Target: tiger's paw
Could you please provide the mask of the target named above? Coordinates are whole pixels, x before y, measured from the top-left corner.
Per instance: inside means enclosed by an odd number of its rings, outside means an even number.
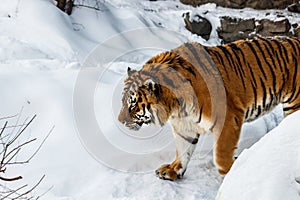
[[[224,162],[220,162],[220,160],[218,161],[217,159],[216,167],[218,171],[219,174],[224,177],[230,170],[233,163],[234,162],[233,159],[229,159],[227,160],[221,160]]]
[[[183,170],[180,163],[176,163],[174,162],[171,164],[167,164],[163,165],[158,169],[155,172],[157,177],[161,178],[159,179],[174,181],[174,180],[182,178],[185,171],[186,170]]]

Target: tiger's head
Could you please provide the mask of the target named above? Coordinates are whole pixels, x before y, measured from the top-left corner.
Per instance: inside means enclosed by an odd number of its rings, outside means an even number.
[[[118,120],[123,124],[130,129],[138,131],[144,123],[145,124],[155,123],[154,108],[158,101],[157,96],[158,98],[159,92],[159,87],[148,75],[142,74],[138,71],[128,68],[127,71],[127,76],[124,82],[125,85],[123,90],[122,97],[122,107],[118,117]]]

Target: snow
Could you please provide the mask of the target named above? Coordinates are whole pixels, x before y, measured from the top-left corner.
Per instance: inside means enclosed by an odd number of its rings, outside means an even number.
[[[268,199],[277,200],[284,199],[295,200],[300,198],[300,185],[299,181],[300,173],[300,145],[300,136],[299,138],[300,130],[299,124],[300,110],[296,113],[291,115],[284,119],[280,125],[271,131],[249,149],[243,151],[232,167],[229,173],[225,178],[220,188],[217,199],[223,200],[230,199],[244,199],[242,200],[252,199],[263,200]]]
[[[219,17],[227,14],[240,16],[244,18],[254,16],[259,18],[265,16],[266,12],[271,12],[270,16],[275,16],[277,11],[256,11],[249,9],[239,10],[219,8],[210,3],[199,8],[183,5],[176,1],[159,1],[153,2],[137,0],[129,1],[113,0],[100,2],[98,11],[82,7],[75,8],[72,15],[68,16],[57,9],[52,0],[2,0],[0,10],[0,72],[1,109],[0,117],[9,116],[20,112],[22,106],[21,121],[37,113],[37,118],[27,131],[28,137],[37,137],[38,141],[30,148],[25,149],[19,158],[26,158],[46,135],[54,124],[55,127],[43,147],[29,164],[7,170],[8,175],[21,174],[24,178],[23,183],[35,184],[43,174],[47,176],[34,192],[38,195],[48,191],[41,199],[58,200],[74,199],[78,200],[111,199],[214,199],[223,180],[217,173],[212,161],[212,136],[205,135],[201,138],[183,179],[175,182],[163,181],[155,177],[154,170],[162,164],[169,162],[176,156],[170,128],[145,127],[137,133],[126,130],[116,122],[116,118],[120,105],[120,94],[124,75],[128,66],[139,69],[142,63],[157,53],[177,46],[186,41],[196,41],[208,45],[215,45],[220,43],[215,30],[220,24]],[[251,123],[244,125],[237,155],[257,141],[280,122],[282,118],[281,108],[277,107],[275,111]],[[205,17],[212,23],[213,31],[210,40],[206,41],[200,37],[193,35],[185,29],[182,14],[187,12]],[[283,188],[289,188],[291,193],[296,185],[294,180],[288,184],[287,179],[281,178]],[[274,194],[281,192],[275,184],[269,186],[268,192]],[[293,124],[298,115],[285,119],[285,124]],[[236,163],[247,153],[255,155],[255,151],[251,148],[240,156]],[[296,23],[299,19],[292,14],[288,17]],[[291,150],[291,155],[296,152],[287,146],[286,151]],[[225,194],[225,187],[223,183],[221,192]],[[292,166],[281,166],[293,170]],[[292,137],[294,145],[298,141]],[[271,173],[270,168],[264,168]],[[9,122],[16,123],[15,119]],[[1,126],[5,121],[0,121]],[[295,133],[289,133],[295,137]]]

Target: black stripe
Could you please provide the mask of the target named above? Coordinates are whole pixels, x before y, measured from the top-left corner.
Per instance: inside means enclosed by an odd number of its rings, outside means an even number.
[[[249,113],[249,108],[248,108],[245,115],[245,119],[247,119],[249,116],[248,117]]]
[[[293,55],[293,61],[295,62],[295,66],[294,70],[295,68],[294,73],[293,79],[292,82],[293,80],[292,84],[293,82],[292,87],[292,91],[294,94],[297,86],[296,84],[298,72],[298,66],[297,57],[296,59]]]
[[[285,79],[286,80],[284,75],[282,67],[278,54],[277,50],[275,54],[276,56],[276,58],[278,62],[280,68],[282,80],[282,84],[279,91],[279,93],[280,95],[282,91],[285,83]]]
[[[194,87],[193,82],[190,80],[192,79],[190,79],[185,76],[184,75],[182,71],[180,71],[178,67],[175,67],[170,69],[172,69],[177,72],[172,74],[174,74],[174,76],[176,75],[178,79],[181,79],[179,80],[183,83],[189,82],[192,87]],[[174,78],[176,77],[173,77],[173,80],[175,80]],[[179,87],[177,83],[177,88]]]
[[[293,102],[298,99],[296,98],[299,97],[300,93],[300,88],[298,88],[298,92],[295,91],[294,94],[297,94],[293,96],[295,97],[290,101]]]
[[[286,74],[287,75],[286,80],[290,79],[289,78],[289,71],[287,67],[287,60],[285,58],[289,59],[288,58],[288,56],[286,51],[284,51],[282,51],[283,46],[280,42],[276,40],[271,40],[276,44],[278,48],[280,53],[280,57],[278,58],[281,58],[283,60],[284,68],[285,69],[284,74]],[[283,52],[286,54],[284,55],[283,56]]]
[[[297,39],[295,39],[295,42],[298,48],[298,54],[300,54],[300,41]]]
[[[155,116],[153,114],[153,110],[152,109],[148,109],[151,115],[151,119],[150,119],[152,123],[155,123]]]
[[[252,105],[250,115],[250,117],[252,117],[254,113],[255,107],[255,105]]]
[[[224,66],[225,65],[221,55],[220,55],[218,51],[217,51],[212,50],[208,52],[211,53],[215,55],[215,58],[216,56],[219,62],[220,63]]]
[[[196,60],[199,65],[199,68],[200,66],[203,70],[204,68],[204,71],[209,72],[209,71],[206,66],[202,63],[198,55],[196,50],[192,44],[190,43],[185,43],[184,46],[186,46],[190,51],[193,55],[193,56]]]
[[[188,142],[195,145],[196,144],[198,143],[198,138],[199,137],[195,138],[189,136],[185,136],[179,133],[177,133],[178,135]]]
[[[210,56],[206,50],[205,48],[203,51],[202,51],[205,57],[208,62],[213,68],[215,70],[219,72],[219,69],[218,68]]]
[[[176,56],[177,60],[172,63],[167,63],[169,64],[173,64],[168,68],[173,68],[174,70],[179,71],[179,69],[185,70],[192,74],[193,74],[194,78],[196,75],[196,74],[194,70],[191,66],[187,66],[186,64],[186,60],[185,62],[182,57],[176,52],[175,51],[174,54],[176,53],[177,57]],[[174,65],[176,62],[180,64],[178,65]],[[192,65],[191,62],[190,64]]]
[[[296,88],[295,88],[293,89],[292,89],[290,97],[285,101],[282,103],[290,103],[296,100],[300,93],[300,89],[299,87],[297,92],[296,93]]]
[[[275,52],[273,45],[270,41],[271,40],[266,39],[261,37],[260,40],[264,41],[266,44],[267,42],[267,44],[269,47],[270,50],[271,48],[273,55]]]
[[[256,118],[260,116],[262,109],[261,110],[261,105],[259,105],[257,109],[258,112],[255,117],[256,117]]]
[[[300,108],[300,103],[299,103],[297,104],[296,104],[290,107],[284,107],[283,110],[285,112],[291,110],[295,110],[299,108]]]
[[[273,70],[272,71],[272,66],[270,64],[267,60],[267,58],[262,48],[261,47],[260,43],[256,40],[253,41],[256,46],[259,50],[262,55],[263,58],[265,63],[269,66],[270,69],[274,79],[275,79],[275,74]]]
[[[266,50],[267,55],[268,53],[268,58],[271,59],[272,63],[272,65],[267,61],[267,57],[265,55],[262,50],[261,50],[263,54],[263,56],[265,59],[265,61],[268,65],[272,75],[272,80],[273,78],[272,82],[273,88],[273,92],[276,93],[276,84],[277,86],[276,79],[277,79],[276,74],[273,68],[273,67],[276,68],[275,62],[274,59],[265,43],[263,43],[264,46]]]
[[[297,57],[296,59],[294,55],[293,58],[294,63],[295,61],[295,68],[293,80],[293,83],[296,84],[296,80],[298,73],[298,62]]]
[[[266,86],[264,84],[263,80],[260,78],[261,85],[263,90],[263,108],[265,108],[266,104],[267,95]]]
[[[184,69],[185,69],[191,73],[191,75],[192,73],[195,78],[196,74],[192,68],[193,67],[184,67]]]
[[[171,80],[168,76],[163,73],[162,72],[162,76],[163,80],[165,83],[173,88],[177,88],[178,87],[174,84],[173,80]]]
[[[194,77],[196,77],[196,73],[194,71],[191,67],[187,67],[175,65],[176,66],[169,67],[168,70],[171,69],[172,69],[179,73],[181,76],[178,75],[183,82],[185,82],[187,81],[182,78],[183,76],[186,80],[186,77],[182,74],[181,70],[189,71],[187,72],[193,74]]]
[[[144,104],[142,104],[143,112],[143,116],[144,116],[146,112],[145,113],[145,109],[146,105]]]
[[[148,76],[150,78],[154,77],[153,76],[153,73],[152,73],[148,71],[141,70],[141,72],[140,70],[141,75]]]
[[[297,52],[296,48],[293,42],[290,38],[286,37],[288,38],[286,39],[288,43],[289,43],[293,50],[296,55]]]
[[[268,104],[266,109],[269,110],[272,105],[273,105],[274,97],[272,93],[271,88],[269,88],[269,90],[270,102]]]
[[[231,47],[231,50],[235,56],[236,59],[238,63],[236,66],[236,67],[238,71],[238,76],[242,79],[241,81],[243,85],[244,89],[246,89],[244,77],[245,75],[242,65],[243,66],[240,60],[240,58],[238,54],[237,55],[236,51],[242,52],[241,51],[235,44],[231,43],[230,45],[229,43],[229,47]]]
[[[219,52],[215,51],[211,51],[216,57],[221,65],[222,65],[228,78],[229,78],[229,75],[226,68],[223,60],[222,57]]]
[[[296,86],[297,88],[296,82],[298,70],[298,65],[297,58],[294,57],[296,56],[292,56],[293,61],[295,62],[295,66],[294,69],[295,69],[293,78],[292,83],[292,87],[291,96],[283,103],[290,102],[293,98],[293,97],[295,94]]]
[[[260,61],[260,59],[257,54],[251,42],[245,42],[249,47],[255,57],[257,63],[260,69],[260,70],[262,73],[265,79],[267,79],[267,77],[262,65]]]
[[[248,64],[247,64],[250,71],[251,77],[253,82],[254,82],[254,86],[257,87],[257,84],[254,73],[253,74],[252,67]],[[252,84],[252,82],[250,83]],[[253,85],[252,85],[252,86],[253,86]]]
[[[212,132],[213,132],[213,130],[215,127],[217,123],[218,119],[217,116],[213,124],[210,128],[209,130]]]
[[[268,54],[270,55],[269,57],[271,60],[274,67],[275,68],[277,68],[275,57],[275,55],[278,62],[277,62],[279,65],[279,67],[281,70],[282,72],[282,68],[281,63],[278,57],[277,53],[278,52],[274,50],[275,48],[273,47],[273,43],[269,42],[271,41],[264,38],[259,38],[263,41]],[[277,91],[277,89],[276,85],[273,89],[274,94],[276,95]],[[282,79],[284,79],[284,77],[283,73],[281,73],[282,75]],[[274,81],[276,81],[277,78],[274,79],[276,80],[273,80],[273,84],[274,86]],[[270,51],[271,48],[272,54]]]
[[[282,48],[286,58],[287,63],[291,62],[289,60],[289,58],[288,53],[286,48],[284,44],[282,43],[283,42],[279,43],[281,47]],[[277,40],[276,42],[278,42]]]
[[[238,75],[237,69],[232,57],[231,53],[223,46],[217,46],[217,48],[219,48],[223,53],[229,64],[231,68],[233,68],[236,74]]]
[[[200,107],[199,117],[197,122],[195,123],[200,123],[201,121],[202,115],[202,111],[203,107]]]
[[[238,47],[237,46],[236,44],[232,43],[228,45],[232,48],[232,51],[234,54],[238,62],[239,69],[241,76],[245,76],[245,73],[242,67],[243,66],[240,59],[240,55],[241,54],[244,61],[245,59],[244,54],[242,50]],[[240,53],[240,54],[238,54],[234,51],[239,51]]]
[[[257,90],[256,92],[257,88],[253,85],[252,81],[251,83],[254,97],[254,109],[258,108],[257,107]]]

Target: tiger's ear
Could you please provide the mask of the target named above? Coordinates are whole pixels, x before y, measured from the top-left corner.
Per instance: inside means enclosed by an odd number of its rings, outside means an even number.
[[[127,69],[127,75],[129,76],[133,74],[133,73],[137,71],[133,69],[132,70],[129,66]]]
[[[152,79],[147,79],[149,80],[146,80],[144,84],[151,95],[154,94],[156,96],[160,95],[159,94],[159,88],[158,84],[153,81]]]

